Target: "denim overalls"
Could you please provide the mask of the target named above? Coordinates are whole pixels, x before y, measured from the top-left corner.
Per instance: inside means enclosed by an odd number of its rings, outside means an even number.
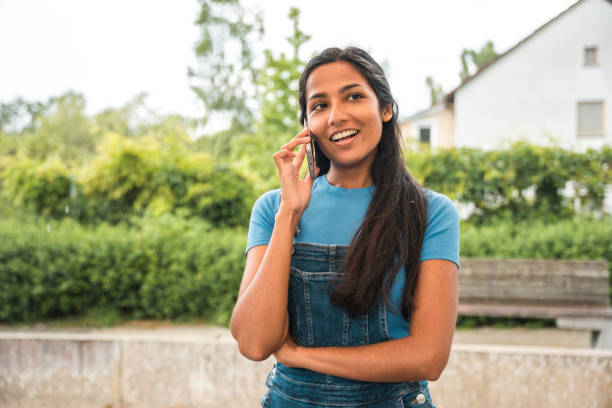
[[[364,316],[350,318],[341,308],[331,305],[329,297],[329,285],[335,276],[339,280],[339,269],[348,247],[344,246],[295,243],[291,260],[288,305],[291,335],[298,345],[307,347],[350,346],[371,344],[389,340],[386,319],[386,306],[382,300]],[[265,381],[269,389],[261,401],[262,407],[285,408],[320,407],[367,407],[371,408],[402,407],[433,407],[426,382],[374,383],[357,381],[297,368],[288,368],[277,362]]]

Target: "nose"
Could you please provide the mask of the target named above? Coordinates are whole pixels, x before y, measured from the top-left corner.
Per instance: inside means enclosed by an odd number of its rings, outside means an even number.
[[[344,108],[341,103],[335,103],[330,106],[328,120],[328,125],[337,125],[341,123],[346,120],[346,113]]]

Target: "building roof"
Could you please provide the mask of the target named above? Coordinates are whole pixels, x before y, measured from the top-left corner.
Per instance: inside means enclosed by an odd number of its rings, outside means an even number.
[[[444,103],[454,103],[454,96],[457,91],[480,75],[480,74],[498,61],[503,58],[528,41],[538,33],[555,21],[567,13],[585,0],[578,0],[578,1],[538,28],[536,30],[509,49],[496,57],[486,64],[475,73],[462,82],[461,84],[444,96]],[[612,0],[603,0],[611,4],[612,4]]]
[[[405,122],[411,120],[415,120],[429,115],[435,113],[439,112],[447,108],[447,104],[444,100],[428,108],[413,114],[412,115],[402,119],[400,122]]]

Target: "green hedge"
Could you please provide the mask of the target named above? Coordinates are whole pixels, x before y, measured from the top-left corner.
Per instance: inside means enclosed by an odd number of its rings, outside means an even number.
[[[607,216],[599,219],[588,217],[577,217],[552,223],[541,221],[533,221],[524,223],[500,222],[493,225],[479,226],[467,223],[461,223],[461,257],[515,258],[608,260],[612,267],[612,216]]]
[[[169,215],[132,221],[133,226],[101,224],[95,227],[85,227],[69,219],[60,221],[28,218],[24,214],[21,219],[6,218],[0,228],[0,321],[29,321],[85,314],[92,310],[114,310],[129,318],[201,318],[219,324],[227,324],[238,292],[245,259],[243,254],[247,232],[240,229],[216,229],[198,218],[185,218]],[[612,217],[597,219],[581,217],[551,224],[543,222],[517,223],[503,222],[487,226],[476,226],[464,223],[461,230],[461,257],[592,259],[608,260],[612,272]]]
[[[550,223],[543,221],[521,222],[497,222],[493,225],[477,225],[461,223],[461,257],[508,259],[512,258],[535,259],[564,259],[607,260],[610,277],[610,286],[612,287],[612,231],[612,217],[608,216],[601,219],[581,217]],[[554,320],[538,319],[504,318],[481,316],[458,316],[457,325],[463,328],[482,326],[492,326],[499,327],[520,326],[529,327],[554,326]],[[612,289],[609,295],[612,302]]]
[[[607,216],[600,219],[588,217],[581,217],[550,223],[543,221],[534,221],[521,223],[505,222],[499,222],[494,225],[479,226],[463,223],[461,227],[461,246],[460,251],[462,257],[508,259],[512,258],[535,259],[556,259],[607,260],[610,273],[610,282],[612,287],[612,216]]]
[[[413,175],[423,184],[460,202],[474,204],[475,210],[469,221],[481,224],[506,220],[544,219],[549,221],[571,218],[575,213],[576,200],[583,213],[595,213],[601,209],[606,185],[612,184],[612,147],[605,146],[597,150],[591,149],[583,153],[574,152],[556,147],[540,147],[521,142],[506,149],[487,151],[470,148],[446,149],[406,153],[406,164]],[[571,197],[564,197],[561,192],[569,181],[575,184],[576,190]]]
[[[100,307],[111,308],[128,317],[161,319],[183,317],[196,317],[223,324],[228,322],[237,295],[245,260],[243,253],[246,240],[245,230],[214,229],[207,223],[195,218],[184,218],[168,215],[159,218],[134,221],[135,227],[101,225],[87,228],[71,220],[55,221],[5,219],[0,226],[0,321],[30,321],[83,314]]]

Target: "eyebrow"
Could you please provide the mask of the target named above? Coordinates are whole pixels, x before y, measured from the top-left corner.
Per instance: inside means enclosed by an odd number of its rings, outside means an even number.
[[[355,87],[358,87],[362,85],[354,82],[353,84],[349,84],[344,86],[340,88],[339,93],[343,93]],[[308,101],[313,100],[311,99],[319,98],[327,96],[327,94],[325,93],[318,93],[311,95],[308,99]]]

